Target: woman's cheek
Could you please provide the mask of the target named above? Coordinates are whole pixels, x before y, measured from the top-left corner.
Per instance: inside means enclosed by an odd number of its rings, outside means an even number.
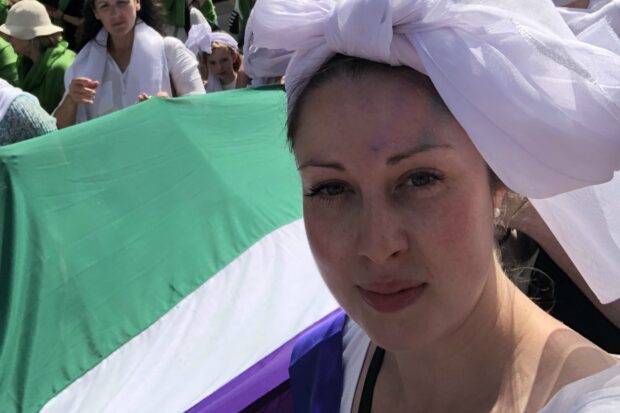
[[[304,202],[304,218],[308,240],[313,254],[321,271],[330,271],[344,265],[345,258],[357,256],[353,250],[355,243],[355,232],[357,227],[354,216],[354,209],[343,205],[328,204],[320,200],[312,199]]]

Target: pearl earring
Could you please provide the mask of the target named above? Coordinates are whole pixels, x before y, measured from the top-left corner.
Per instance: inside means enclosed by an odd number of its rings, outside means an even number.
[[[494,208],[494,218],[497,219],[500,217],[501,212],[499,208]]]

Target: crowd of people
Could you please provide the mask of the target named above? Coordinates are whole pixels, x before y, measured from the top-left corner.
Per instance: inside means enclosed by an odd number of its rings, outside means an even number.
[[[64,0],[54,3],[25,0],[0,6],[0,144],[9,144],[100,117],[154,97],[191,96],[283,81],[284,72],[289,105],[288,134],[303,179],[305,218],[310,244],[325,281],[347,314],[335,329],[341,330],[344,367],[333,390],[342,394],[300,394],[323,378],[321,367],[304,365],[306,353],[322,346],[324,337],[310,336],[311,347],[299,351],[290,369],[299,412],[330,398],[339,402],[326,411],[422,411],[420,403],[432,410],[467,406],[467,411],[539,410],[551,406],[559,412],[576,401],[565,385],[582,380],[581,390],[593,385],[620,388],[617,361],[606,352],[620,353],[620,300],[602,305],[582,273],[583,252],[573,250],[544,205],[512,194],[512,190],[533,198],[547,198],[611,179],[620,162],[605,144],[618,140],[618,130],[602,130],[606,117],[620,116],[616,90],[607,65],[620,59],[620,1],[614,0],[541,1],[540,14],[534,17],[517,1],[493,8],[483,1],[431,1],[282,0],[238,1],[228,31],[220,30],[212,1],[142,0]],[[557,140],[553,148],[573,147],[554,156],[539,153],[531,135]],[[566,103],[572,100],[589,105],[568,114]],[[468,339],[480,347],[459,352],[460,340]],[[494,19],[506,25],[505,15],[514,17],[514,27],[494,25]],[[587,151],[597,162],[569,157]],[[531,108],[545,110],[547,118],[541,122]],[[481,377],[476,369],[488,365],[495,367]],[[570,169],[578,160],[588,164],[577,172]],[[433,372],[432,387],[423,383],[426,373]],[[606,143],[593,145],[584,131]],[[416,305],[426,306],[422,315],[411,309]],[[620,404],[620,389],[609,403]],[[23,119],[30,126],[15,127]]]
[[[152,96],[169,97],[187,96],[232,89],[249,85],[250,79],[244,74],[242,52],[243,37],[239,41],[218,26],[216,10],[211,0],[189,2],[182,0],[62,0],[55,4],[26,0],[0,6],[0,77],[9,84],[39,99],[41,119],[50,115],[55,118],[57,129],[96,118],[146,100]],[[246,19],[237,19],[230,21],[231,26],[241,37],[245,31]],[[240,2],[232,15],[240,16],[238,9],[247,12],[254,2]],[[38,135],[15,136],[2,143],[15,142]]]

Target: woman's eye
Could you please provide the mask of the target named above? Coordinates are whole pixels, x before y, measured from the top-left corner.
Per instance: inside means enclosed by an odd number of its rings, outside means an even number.
[[[348,191],[345,185],[338,183],[328,183],[326,184],[322,184],[315,186],[311,187],[305,194],[305,196],[312,197],[318,196],[322,198],[333,198],[342,195]]]
[[[407,177],[404,183],[405,186],[420,188],[429,187],[437,183],[443,179],[442,176],[436,173],[428,171],[419,171],[421,172],[416,172]]]

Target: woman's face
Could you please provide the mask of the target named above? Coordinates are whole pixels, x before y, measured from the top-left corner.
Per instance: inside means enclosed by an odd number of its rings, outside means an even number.
[[[491,191],[486,165],[464,131],[441,103],[429,98],[428,93],[401,74],[370,73],[354,79],[341,77],[328,81],[307,96],[295,138],[295,151],[304,190],[304,218],[311,249],[327,285],[347,313],[380,345],[392,350],[404,349],[447,336],[461,325],[476,306],[495,270],[493,250],[493,210],[496,198]]]
[[[224,83],[228,83],[233,80],[235,76],[233,67],[234,59],[234,55],[227,49],[219,47],[213,49],[211,54],[207,56],[207,68],[209,72],[217,75],[220,81]]]
[[[94,9],[95,17],[100,20],[103,26],[112,37],[122,37],[127,35],[133,30],[136,21],[137,13],[140,9],[140,3],[136,0],[95,0],[94,5]]]
[[[32,41],[28,40],[19,39],[15,37],[11,36],[7,36],[9,42],[16,53],[23,56],[28,56],[31,50],[32,46]]]

